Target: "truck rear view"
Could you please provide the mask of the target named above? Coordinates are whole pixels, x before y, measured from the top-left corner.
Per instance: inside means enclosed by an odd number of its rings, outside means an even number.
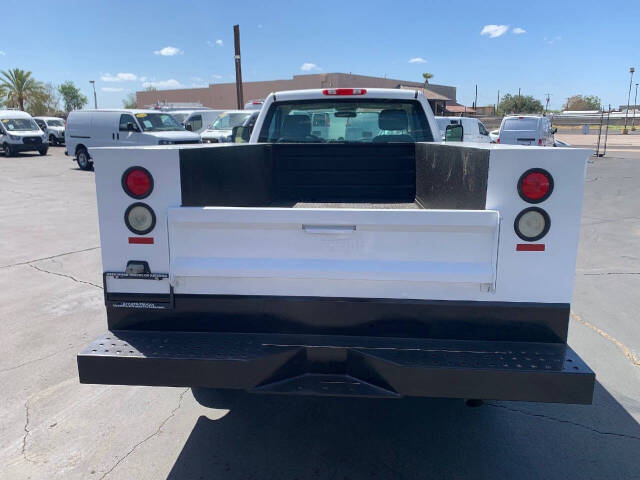
[[[347,92],[344,103],[319,100],[332,94],[314,92],[271,95],[266,101],[251,138],[264,143],[209,146],[94,149],[104,274],[105,299],[109,330],[78,356],[80,380],[85,383],[188,386],[247,390],[252,392],[383,397],[420,396],[583,403],[591,402],[595,375],[566,344],[580,217],[585,164],[588,152],[575,149],[540,149],[504,146],[471,146],[430,143],[435,122],[424,98],[413,92]]]

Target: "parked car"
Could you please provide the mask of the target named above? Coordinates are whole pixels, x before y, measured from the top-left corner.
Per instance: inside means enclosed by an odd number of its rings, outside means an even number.
[[[63,144],[65,141],[65,121],[63,118],[55,117],[34,117],[34,121],[37,123],[41,130],[46,133],[49,144],[55,146],[59,144]]]
[[[209,125],[218,118],[218,116],[225,110],[215,110],[211,109],[207,110],[199,109],[201,110],[182,110],[169,112],[172,116],[188,130],[198,134],[201,134],[207,127]]]
[[[489,133],[486,129],[481,121],[476,118],[464,117],[435,117],[439,128],[440,128],[442,140],[444,139],[445,131],[447,125],[462,125],[463,129],[463,141],[467,142],[490,143]]]
[[[0,142],[5,156],[13,156],[15,153],[27,151],[36,151],[41,155],[45,155],[48,150],[47,137],[34,120],[28,113],[16,110],[0,110]]]
[[[233,128],[237,126],[242,126],[243,122],[249,118],[254,111],[250,110],[230,110],[221,113],[215,121],[211,123],[207,129],[201,133],[201,138],[203,143],[219,143],[230,142],[232,138]]]
[[[529,145],[548,146],[555,146],[554,135],[558,129],[552,128],[550,119],[544,116],[528,115],[523,116],[508,116],[503,119],[501,124],[498,143],[503,144]]]
[[[489,136],[491,144],[492,143],[498,143],[500,129],[496,129],[489,132]]]
[[[146,145],[163,145],[200,143],[200,136],[192,132],[187,131],[171,114],[154,110],[116,109],[112,110],[95,110],[73,111],[69,114],[65,136],[66,147],[65,154],[74,156],[80,168],[86,170],[92,168],[92,157],[89,149],[96,147]]]
[[[259,110],[261,109],[264,102],[264,99],[257,99],[249,101],[245,104],[244,109],[247,110]]]

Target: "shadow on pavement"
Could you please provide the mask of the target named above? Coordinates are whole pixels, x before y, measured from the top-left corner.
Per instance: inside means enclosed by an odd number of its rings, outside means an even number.
[[[225,408],[220,402],[232,402],[231,412],[217,421],[203,416],[199,418],[168,477],[172,480],[222,478],[229,479],[280,479],[333,478],[354,480],[360,478],[485,478],[489,479],[568,478],[637,478],[640,441],[640,426],[600,384],[596,384],[594,406],[554,405],[508,402],[492,402],[480,408],[469,408],[460,400],[433,399],[373,400],[308,397],[239,395],[222,398],[213,393],[195,392],[198,400],[205,405]]]

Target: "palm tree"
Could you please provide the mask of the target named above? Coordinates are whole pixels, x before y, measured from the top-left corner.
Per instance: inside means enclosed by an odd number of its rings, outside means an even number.
[[[7,98],[7,105],[19,106],[20,110],[24,110],[25,103],[28,99],[42,95],[43,89],[42,84],[34,79],[30,70],[26,72],[22,69],[14,68],[14,69],[0,72],[0,89]]]
[[[429,80],[434,76],[432,73],[426,72],[422,74],[424,81],[425,89],[428,84]]]

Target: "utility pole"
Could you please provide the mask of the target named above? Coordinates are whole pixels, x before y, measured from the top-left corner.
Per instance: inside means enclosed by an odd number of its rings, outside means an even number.
[[[95,87],[95,82],[94,80],[90,80],[90,84],[91,83],[93,87],[94,101],[94,107],[96,110],[98,109],[97,104],[97,97]]]
[[[551,94],[550,93],[546,93],[546,97],[545,114],[546,114],[548,110],[548,106],[550,99]]]
[[[633,74],[635,70],[634,67],[630,67],[630,80],[628,96],[628,100],[627,109],[625,115],[625,120],[624,127],[622,132],[623,134],[627,134],[628,133],[627,126],[627,122],[628,114],[630,103],[630,95],[632,86]]]
[[[500,90],[498,90],[497,99],[497,101],[495,110],[494,115],[497,116],[497,109],[499,105],[500,101]]]
[[[475,86],[475,95],[474,106],[474,110],[476,110],[476,116],[477,114],[477,93],[478,95],[477,83]]]
[[[636,87],[635,90],[634,107],[632,121],[631,131],[635,131],[636,130],[635,125],[635,115],[637,108],[637,101],[638,87],[638,83],[636,83],[635,86]]]
[[[240,44],[240,40],[239,25],[234,25],[233,29],[234,31],[235,66],[236,80],[237,103],[237,107],[240,111],[244,108],[243,91],[242,79],[241,64]]]
[[[515,113],[520,113],[521,103],[521,89],[519,86],[518,93],[517,110],[519,110]]]

